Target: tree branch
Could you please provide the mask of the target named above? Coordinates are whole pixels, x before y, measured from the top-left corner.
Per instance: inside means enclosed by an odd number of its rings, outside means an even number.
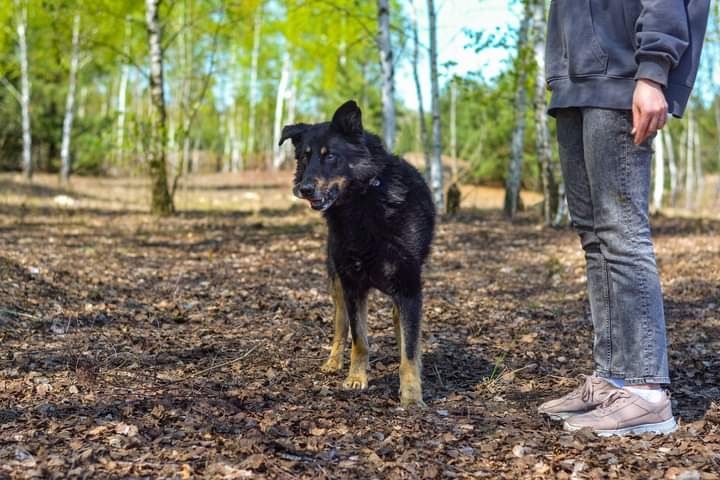
[[[19,103],[21,103],[21,95],[15,87],[4,77],[0,77],[0,83],[2,83]]]

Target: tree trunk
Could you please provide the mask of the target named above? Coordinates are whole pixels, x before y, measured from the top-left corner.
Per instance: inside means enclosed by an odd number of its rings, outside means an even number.
[[[664,143],[664,138],[665,134],[663,130],[659,130],[654,141],[655,158],[654,171],[653,207],[654,212],[659,212],[662,208],[662,203],[665,181],[664,170],[665,166]]]
[[[272,150],[273,154],[272,169],[276,171],[281,167],[284,160],[283,150],[280,144],[281,131],[283,122],[284,100],[287,95],[291,71],[290,55],[286,52],[283,58],[283,63],[280,80],[278,86],[276,99],[273,134],[273,141]]]
[[[702,200],[704,192],[704,174],[702,166],[702,160],[699,128],[696,125],[694,129],[693,142],[693,155],[695,179],[696,194],[694,200],[694,206],[697,208],[702,208]]]
[[[451,92],[450,121],[450,125],[451,133],[450,131],[451,153],[451,172],[452,178],[451,183],[455,184],[458,180],[457,151],[457,120],[456,116],[457,104],[457,87],[455,79],[453,79],[450,84]]]
[[[715,113],[715,117],[716,135],[718,143],[717,147],[718,163],[718,171],[720,171],[720,92],[716,92],[715,105],[714,111]],[[716,198],[720,198],[720,181],[718,180],[716,190]]]
[[[671,132],[668,130],[666,135],[664,135],[664,140],[668,161],[667,160],[670,185],[670,205],[675,208],[676,205],[677,194],[678,188],[678,177],[677,166],[673,142]]]
[[[16,29],[18,37],[20,67],[21,73],[21,102],[22,130],[22,167],[24,176],[29,180],[32,179],[33,172],[32,151],[32,143],[30,109],[30,104],[31,86],[29,78],[27,39],[27,6],[20,0],[14,0],[15,7],[17,11],[17,22]]]
[[[162,34],[159,16],[159,7],[162,0],[146,0],[146,18],[150,56],[150,89],[152,105],[152,130],[148,155],[152,188],[151,199],[151,211],[156,214],[165,215],[172,213],[174,209],[173,200],[169,193],[167,181],[166,149],[167,137],[167,117],[164,93],[164,62],[162,46]]]
[[[546,109],[545,47],[546,23],[545,0],[534,0],[532,5],[533,11],[533,43],[534,57],[536,65],[534,101],[535,107],[536,145],[537,156],[539,161],[543,192],[543,209],[545,226],[550,226],[553,222],[553,217],[558,207],[558,190],[552,165],[552,154]]]
[[[685,208],[689,210],[693,207],[693,200],[695,193],[695,178],[696,180],[694,169],[695,164],[694,159],[694,148],[695,124],[693,112],[688,109],[687,116],[686,147],[685,162]]]
[[[520,205],[520,192],[522,176],[525,127],[525,120],[527,108],[527,95],[526,90],[527,70],[526,53],[528,41],[528,37],[532,16],[529,0],[526,0],[524,12],[519,34],[517,60],[517,81],[515,97],[515,126],[512,134],[511,147],[511,157],[507,173],[505,202],[504,209],[506,216],[513,218],[516,214]]]
[[[258,68],[260,45],[262,21],[262,6],[260,6],[255,14],[253,32],[253,45],[251,55],[251,65],[248,94],[249,100],[249,105],[248,124],[246,138],[246,143],[247,149],[245,157],[249,159],[254,152],[255,146],[256,113],[255,96],[257,85]]]
[[[386,146],[389,151],[393,151],[396,131],[396,117],[394,101],[394,73],[393,54],[391,41],[390,24],[390,9],[389,0],[378,0],[377,4],[378,14],[378,23],[379,27],[378,42],[381,60],[382,80],[383,131],[383,135]]]
[[[558,206],[556,214],[552,226],[555,227],[560,227],[566,224],[569,220],[569,211],[567,203],[567,199],[565,191],[565,186],[564,181],[561,180],[558,185]]]
[[[412,65],[413,71],[413,75],[418,103],[420,141],[424,157],[425,165],[425,176],[428,181],[431,169],[431,162],[430,151],[428,143],[428,136],[422,91],[419,72],[420,49],[418,20],[415,0],[411,2],[412,9],[413,35],[413,61]]]
[[[68,87],[66,102],[66,109],[63,124],[63,131],[61,151],[61,166],[60,177],[62,183],[68,183],[71,167],[71,156],[70,151],[72,132],[72,127],[74,118],[75,96],[79,58],[79,45],[80,15],[76,14],[73,21],[72,48]]]
[[[444,192],[442,158],[441,130],[439,100],[439,84],[437,60],[438,55],[437,50],[437,30],[436,13],[434,4],[434,0],[428,0],[427,3],[429,22],[430,38],[430,56],[431,90],[432,130],[433,138],[433,148],[431,166],[431,188],[435,205],[438,212],[442,214],[445,208],[444,199]]]
[[[115,147],[117,159],[121,164],[124,160],[125,128],[127,105],[127,89],[129,78],[129,74],[130,68],[127,62],[130,52],[129,53],[130,45],[131,25],[129,17],[125,18],[125,30],[124,45],[123,49],[125,57],[121,70],[117,101],[117,121],[116,142]]]
[[[243,165],[242,148],[240,140],[238,137],[235,112],[235,108],[233,108],[228,119],[229,151],[230,160],[229,171],[233,172],[237,172],[242,170]]]

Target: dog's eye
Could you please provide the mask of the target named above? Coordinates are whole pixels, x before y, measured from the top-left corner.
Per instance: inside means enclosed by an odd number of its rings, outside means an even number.
[[[336,161],[336,157],[334,154],[330,153],[328,153],[325,158],[327,160],[325,161],[331,162],[331,163]]]

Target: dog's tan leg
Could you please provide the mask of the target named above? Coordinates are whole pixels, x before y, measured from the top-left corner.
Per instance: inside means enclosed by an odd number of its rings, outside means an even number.
[[[334,305],[334,332],[331,351],[327,360],[321,368],[321,371],[328,373],[336,372],[342,369],[343,363],[343,356],[348,333],[348,323],[344,296],[342,286],[339,279],[336,276],[331,282],[332,297]]]
[[[402,351],[402,345],[400,323],[400,315],[398,307],[396,304],[393,304],[392,311],[392,317],[394,328],[396,342],[399,350]]]
[[[398,303],[400,326],[400,400],[403,407],[414,405],[423,408],[427,407],[422,397],[421,362],[422,349],[421,344],[421,296],[404,299]]]
[[[368,344],[367,321],[367,294],[352,298],[346,298],[347,311],[352,337],[352,343],[350,367],[348,375],[343,384],[343,389],[363,390],[368,387],[368,378],[367,374],[369,349]]]

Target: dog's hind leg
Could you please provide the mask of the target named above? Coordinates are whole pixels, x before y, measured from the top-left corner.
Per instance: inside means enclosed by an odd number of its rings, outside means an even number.
[[[402,348],[401,341],[400,318],[400,314],[398,306],[394,302],[392,309],[392,318],[394,327],[394,331],[397,344],[399,350],[403,349]]]
[[[336,275],[331,281],[331,285],[332,297],[334,305],[334,332],[331,351],[327,360],[321,368],[321,372],[332,373],[341,370],[343,363],[343,356],[348,333],[348,325],[345,301],[342,286],[339,279]]]
[[[368,384],[367,367],[368,369],[368,355],[369,349],[368,344],[367,321],[367,292],[351,292],[344,290],[347,313],[347,317],[350,327],[352,338],[352,343],[350,367],[348,375],[343,384],[343,389],[363,390],[367,388]]]
[[[426,406],[422,398],[421,359],[421,316],[422,298],[420,292],[410,296],[398,296],[395,301],[399,311],[400,336],[398,341],[400,345],[400,393],[401,405],[405,407],[415,405],[424,408]]]

